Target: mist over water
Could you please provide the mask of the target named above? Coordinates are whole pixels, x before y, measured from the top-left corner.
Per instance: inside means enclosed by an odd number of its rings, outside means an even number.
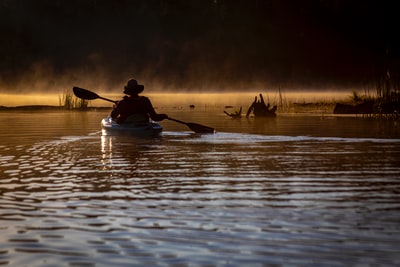
[[[398,58],[398,41],[394,34],[396,25],[393,4],[368,1],[349,3],[345,1],[232,1],[42,1],[0,1],[0,28],[4,42],[0,44],[1,63],[0,92],[25,93],[46,91],[56,93],[62,92],[73,84],[106,92],[121,88],[129,78],[135,78],[150,88],[157,90],[186,91],[227,90],[246,91],[263,86],[270,87],[298,88],[361,87],[373,83],[390,68],[392,80],[397,80],[395,63]]]
[[[182,113],[191,105],[202,107],[206,106],[217,107],[222,111],[228,106],[238,110],[242,106],[244,114],[254,100],[254,97],[262,93],[265,100],[272,105],[279,104],[277,105],[285,104],[289,105],[295,103],[319,103],[328,105],[327,110],[323,113],[332,113],[333,103],[340,102],[345,102],[351,100],[351,93],[343,91],[330,92],[328,91],[309,91],[281,92],[268,89],[260,89],[260,91],[248,92],[231,92],[217,93],[213,92],[203,93],[190,92],[170,93],[164,93],[146,92],[146,88],[142,94],[150,98],[155,107],[164,108],[170,108],[172,107],[182,109]],[[35,105],[52,105],[57,106],[62,105],[62,98],[64,94],[68,93],[72,94],[72,88],[67,88],[65,91],[58,94],[50,94],[46,93],[36,94],[0,94],[0,106],[12,107],[16,106]],[[98,91],[97,93],[101,96],[114,100],[120,100],[124,95],[122,90],[117,91],[113,93]],[[93,100],[89,102],[89,107],[112,107],[113,104],[102,100]],[[277,112],[283,112],[282,108],[278,108]]]

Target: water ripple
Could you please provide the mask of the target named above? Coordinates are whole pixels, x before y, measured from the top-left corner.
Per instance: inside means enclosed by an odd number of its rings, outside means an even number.
[[[15,266],[100,266],[165,265],[170,266],[191,265],[199,266],[284,265],[317,266],[378,265],[395,266],[399,264],[400,218],[400,141],[396,139],[368,139],[273,136],[221,133],[214,135],[181,134],[168,132],[161,139],[139,140],[127,137],[100,136],[96,134],[83,136],[67,136],[53,141],[22,145],[13,150],[3,145],[0,155],[1,170],[0,189],[0,264]]]

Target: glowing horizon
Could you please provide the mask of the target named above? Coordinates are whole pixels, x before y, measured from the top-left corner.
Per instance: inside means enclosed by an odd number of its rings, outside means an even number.
[[[279,92],[262,90],[250,92],[202,92],[204,93],[192,92],[161,93],[159,92],[145,93],[141,94],[148,97],[152,100],[154,106],[176,106],[192,104],[199,105],[219,105],[246,106],[251,104],[255,97],[262,93],[265,101],[274,104],[279,102],[281,97],[288,102],[297,103],[327,102],[340,101],[349,101],[352,95],[351,91],[347,92],[340,91],[340,92],[329,91],[319,92],[312,91],[292,92],[281,92],[280,98]],[[44,105],[59,106],[63,94],[45,94],[41,93],[23,94],[6,94],[0,93],[0,106],[10,107],[36,105]],[[102,100],[92,100],[89,105],[93,107],[111,107],[113,104]],[[99,95],[108,98],[117,100],[123,97],[123,93],[104,93],[98,92]]]

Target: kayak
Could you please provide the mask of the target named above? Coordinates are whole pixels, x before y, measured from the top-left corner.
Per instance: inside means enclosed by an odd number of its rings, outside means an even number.
[[[148,123],[139,123],[141,124],[133,123],[129,123],[119,124],[113,120],[110,116],[106,118],[102,119],[101,124],[103,131],[103,135],[130,135],[144,137],[152,137],[159,136],[163,129],[161,125],[155,122],[151,121]]]

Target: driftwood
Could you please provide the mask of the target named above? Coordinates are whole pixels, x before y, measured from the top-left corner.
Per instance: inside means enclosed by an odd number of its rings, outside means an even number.
[[[333,113],[336,114],[373,114],[374,112],[374,103],[372,102],[363,102],[363,103],[355,105],[344,104],[338,103],[336,104]]]
[[[379,118],[398,119],[400,118],[400,102],[380,102],[368,101],[360,104],[354,105],[345,104],[337,103],[335,106],[333,113],[336,114],[354,114],[358,115],[359,114],[365,117],[375,117]]]
[[[240,111],[236,111],[233,113],[228,113],[228,112],[224,110],[224,113],[230,117],[235,118],[241,118],[242,114],[241,116],[242,110],[242,105],[239,110]]]
[[[263,98],[262,94],[259,94],[260,98],[260,100],[258,101],[256,96],[253,102],[249,108],[246,114],[246,118],[247,116],[248,118],[252,111],[254,115],[256,117],[276,117],[276,113],[277,106],[275,105],[271,108],[270,109],[270,104],[266,105]]]

